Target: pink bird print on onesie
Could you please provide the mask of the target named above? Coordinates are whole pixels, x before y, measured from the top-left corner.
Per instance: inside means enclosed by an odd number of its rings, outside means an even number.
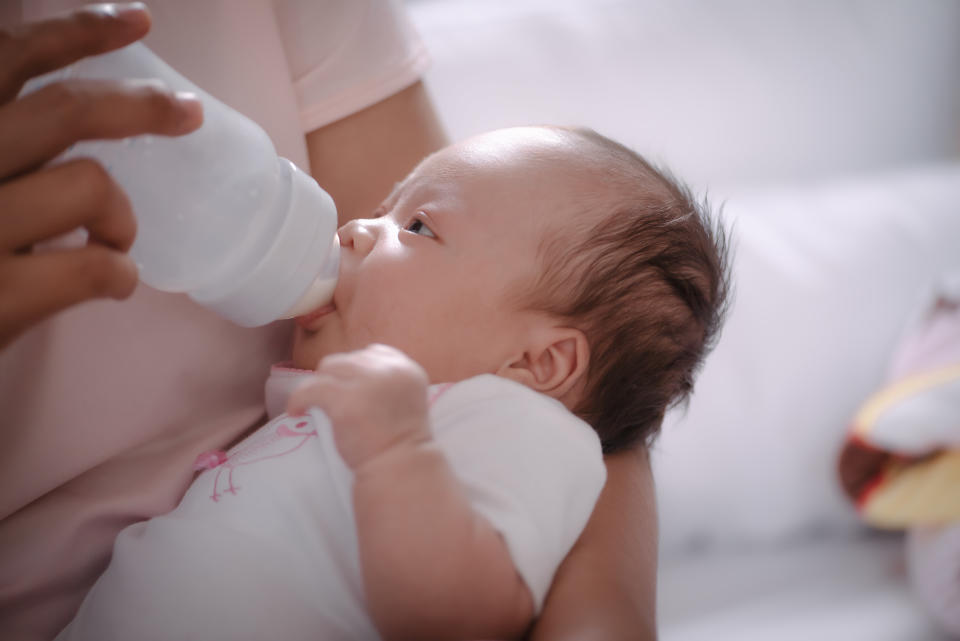
[[[220,451],[206,452],[198,456],[194,468],[200,470],[217,468],[211,498],[216,503],[223,495],[219,490],[221,486],[221,476],[226,473],[227,487],[221,492],[235,495],[240,488],[233,481],[233,473],[236,468],[263,460],[277,458],[297,450],[312,438],[317,437],[317,427],[311,415],[293,417],[283,414],[258,430],[227,453]]]

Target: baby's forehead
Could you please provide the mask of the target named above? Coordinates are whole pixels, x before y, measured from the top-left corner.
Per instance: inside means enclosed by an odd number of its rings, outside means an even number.
[[[421,182],[435,180],[463,184],[464,188],[474,187],[483,190],[506,190],[509,194],[521,195],[527,192],[540,197],[551,195],[562,197],[567,190],[589,190],[589,183],[596,182],[601,164],[576,139],[558,135],[547,128],[530,128],[498,131],[475,137],[450,146],[426,158],[409,178]],[[538,193],[543,185],[549,185],[549,194]]]
[[[494,220],[505,217],[558,222],[572,205],[580,201],[589,188],[589,178],[581,174],[564,158],[533,157],[517,154],[510,157],[493,158],[489,157],[479,158],[474,155],[450,156],[449,162],[437,163],[426,169],[418,182],[422,187],[431,184],[444,187],[457,194],[464,208],[475,216]]]
[[[582,206],[585,200],[596,200],[604,191],[602,165],[577,138],[548,129],[531,127],[491,132],[450,146],[425,159],[404,182],[401,190],[408,192],[440,192],[457,195],[455,199],[476,220],[522,228],[530,224],[537,237],[561,229],[583,226]]]
[[[438,156],[445,154],[452,160],[457,160],[471,167],[492,167],[529,168],[541,171],[559,171],[585,166],[585,146],[582,141],[568,132],[544,127],[519,127],[490,132],[469,138],[442,151]]]

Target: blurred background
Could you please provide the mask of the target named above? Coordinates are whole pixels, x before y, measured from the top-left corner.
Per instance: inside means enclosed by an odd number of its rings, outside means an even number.
[[[664,641],[770,640],[938,641],[947,638],[910,585],[902,535],[866,528],[837,483],[837,457],[857,409],[888,380],[889,365],[901,341],[949,282],[960,298],[960,1],[942,0],[406,0],[413,20],[434,60],[426,80],[451,139],[457,139],[498,127],[540,123],[585,125],[626,144],[724,204],[725,220],[735,229],[735,304],[719,344],[705,365],[689,408],[671,412],[653,452],[661,525],[658,616]]]
[[[958,157],[960,145],[960,3],[953,0],[722,0],[407,0],[415,22],[432,55],[434,64],[427,78],[451,136],[457,138],[498,127],[534,123],[587,125],[667,164],[697,187],[723,190],[768,183],[818,179]]]

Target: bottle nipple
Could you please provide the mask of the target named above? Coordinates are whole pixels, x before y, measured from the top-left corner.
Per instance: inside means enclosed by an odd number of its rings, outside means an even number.
[[[331,302],[337,284],[339,267],[339,255],[340,247],[338,238],[335,234],[329,256],[320,273],[311,283],[298,301],[279,318],[286,319],[294,318],[316,309]]]

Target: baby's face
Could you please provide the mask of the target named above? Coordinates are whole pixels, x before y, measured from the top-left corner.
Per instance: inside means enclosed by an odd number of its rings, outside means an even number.
[[[376,341],[399,348],[425,368],[433,382],[461,380],[482,373],[495,373],[508,358],[521,357],[524,335],[542,315],[524,309],[512,294],[538,276],[538,249],[546,231],[569,221],[571,208],[564,207],[570,187],[561,168],[570,143],[549,129],[520,128],[493,132],[444,149],[425,160],[393,192],[370,219],[353,221],[340,228],[341,264],[333,311],[312,320],[299,319],[294,342],[294,365],[310,370],[327,354],[358,349]]]

